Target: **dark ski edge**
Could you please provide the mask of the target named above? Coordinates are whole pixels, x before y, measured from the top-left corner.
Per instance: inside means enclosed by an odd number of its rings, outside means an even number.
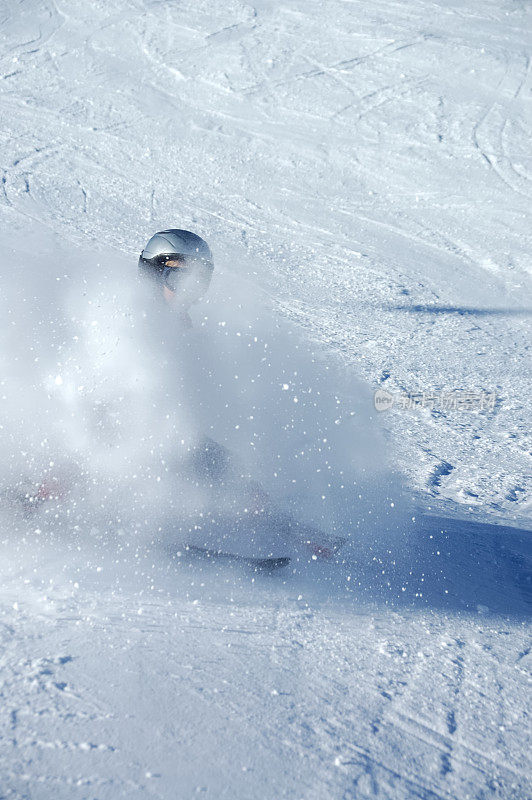
[[[234,563],[241,564],[250,568],[255,571],[271,572],[289,565],[290,561],[290,557],[268,557],[264,558],[248,557],[240,555],[192,545],[187,545],[184,549],[185,554],[197,556],[205,559],[219,562]]]

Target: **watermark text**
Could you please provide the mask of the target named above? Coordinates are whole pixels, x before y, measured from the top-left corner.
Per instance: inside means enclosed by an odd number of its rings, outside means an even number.
[[[377,411],[386,411],[392,408],[405,409],[425,409],[441,411],[492,411],[496,405],[497,399],[495,392],[458,390],[446,391],[442,390],[418,392],[393,392],[380,388],[374,392],[374,404]]]

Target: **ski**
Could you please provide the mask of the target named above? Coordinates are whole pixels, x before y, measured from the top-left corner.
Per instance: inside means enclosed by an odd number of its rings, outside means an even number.
[[[241,564],[248,567],[257,572],[271,572],[289,565],[290,561],[290,557],[249,557],[208,548],[201,547],[193,545],[188,545],[184,548],[186,553],[217,562],[234,563]]]

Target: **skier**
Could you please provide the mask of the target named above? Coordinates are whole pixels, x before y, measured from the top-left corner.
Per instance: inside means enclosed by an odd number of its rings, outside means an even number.
[[[155,312],[163,307],[173,312],[173,320],[163,320],[165,351],[176,346],[172,338],[175,329],[171,322],[177,322],[180,327],[191,328],[192,324],[188,311],[191,305],[199,301],[209,287],[214,267],[212,253],[207,243],[195,233],[181,229],[167,229],[152,236],[141,253],[138,264],[140,277],[153,287],[152,297],[156,302]],[[245,499],[244,505],[255,514],[263,514],[270,503],[269,497],[260,486],[248,476],[240,475],[227,448],[207,436],[201,436],[189,450],[188,457],[174,465],[176,471],[192,480],[210,488],[214,505],[219,507],[221,500],[218,492],[230,495],[238,485],[237,493]],[[220,555],[219,550],[213,551],[203,548],[188,547],[192,551],[201,552],[210,556]],[[289,559],[275,559],[275,566],[283,566]],[[211,515],[203,511],[201,515],[204,526]],[[227,528],[227,520],[222,518],[222,525]],[[246,525],[248,535],[251,526]],[[180,349],[184,345],[181,338]],[[226,554],[226,558],[236,558]]]
[[[188,312],[191,305],[199,301],[209,287],[214,267],[212,253],[207,243],[195,233],[180,229],[167,229],[151,236],[139,259],[139,274],[153,285],[155,297],[164,300],[167,307],[178,314],[179,321],[186,327],[193,327]],[[248,535],[261,526],[283,532],[289,532],[309,549],[315,557],[330,558],[343,543],[343,539],[324,539],[322,532],[309,526],[301,525],[289,515],[278,510],[262,487],[248,476],[239,475],[229,451],[222,445],[208,437],[201,437],[190,453],[187,466],[194,478],[214,489],[216,485],[224,491],[232,481],[240,484],[240,491],[246,498],[246,512],[252,512],[246,527]],[[280,558],[275,566],[283,566],[290,559]],[[205,552],[212,556],[216,552],[198,548],[191,548]]]
[[[159,326],[155,326],[155,337],[163,336],[163,342],[157,339],[157,351],[165,353],[183,348],[183,338],[176,343],[174,333],[193,326],[188,312],[191,305],[199,301],[209,288],[214,268],[212,253],[207,243],[195,233],[181,229],[168,229],[154,234],[141,252],[138,263],[139,276],[152,290],[151,295],[154,302],[146,317],[145,335],[151,332],[152,313],[156,316],[162,313],[162,335]],[[287,533],[298,538],[314,555],[327,558],[335,553],[342,540],[323,543],[322,532],[297,522],[289,515],[278,510],[262,487],[248,475],[241,475],[228,449],[207,436],[200,436],[185,458],[179,457],[174,465],[176,472],[199,486],[209,487],[220,527],[224,530],[229,526],[221,508],[225,496],[233,487],[245,507],[243,513],[236,509],[236,533],[252,539],[265,531],[277,531],[281,539]],[[43,502],[60,499],[68,488],[68,480],[45,481],[30,493],[26,493],[21,497],[26,513],[33,513]],[[274,568],[288,564],[289,558],[258,558],[230,555],[219,550],[193,546],[187,549],[213,557],[237,559],[251,564]],[[213,518],[210,512],[200,516]],[[171,312],[171,319],[165,315]]]

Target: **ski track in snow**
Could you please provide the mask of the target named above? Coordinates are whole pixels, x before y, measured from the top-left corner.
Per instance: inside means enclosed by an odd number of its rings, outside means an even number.
[[[224,797],[454,800],[528,797],[530,773],[530,539],[499,524],[501,519],[526,519],[530,512],[529,423],[530,328],[531,68],[532,11],[526,3],[349,2],[192,1],[26,2],[0,4],[0,204],[5,270],[16,255],[31,266],[50,237],[81,260],[92,247],[101,263],[128,255],[133,265],[149,234],[168,225],[196,228],[210,240],[225,280],[245,279],[371,386],[397,391],[495,391],[499,400],[492,411],[393,410],[381,415],[390,457],[424,508],[452,518],[461,506],[479,525],[427,517],[410,551],[380,562],[352,549],[346,564],[255,580],[237,570],[177,567],[152,554],[90,554],[33,537],[3,541],[0,635],[0,799],[7,800]]]

